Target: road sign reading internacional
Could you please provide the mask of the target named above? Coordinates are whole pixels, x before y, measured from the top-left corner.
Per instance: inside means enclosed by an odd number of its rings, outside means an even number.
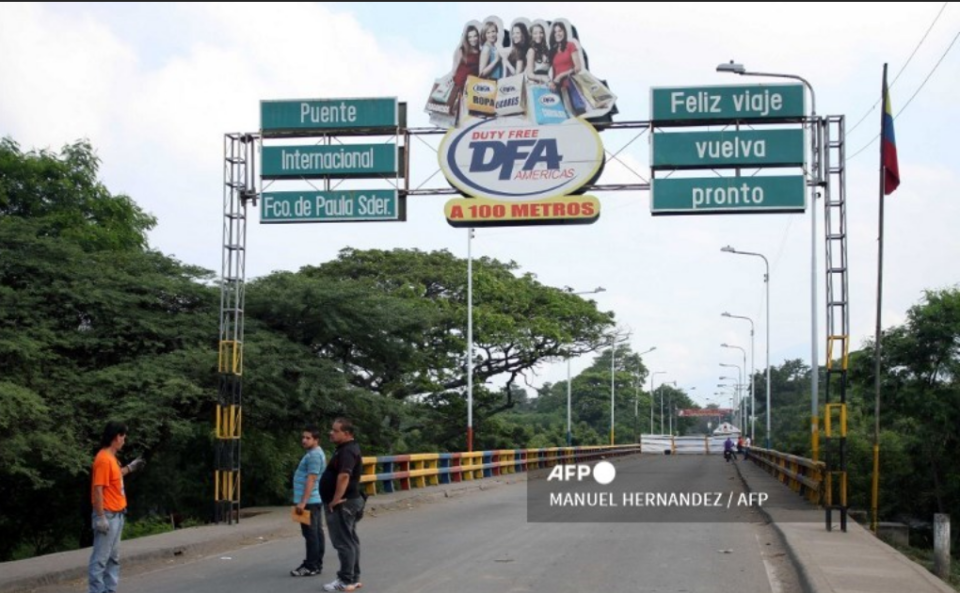
[[[396,98],[357,98],[352,99],[274,100],[261,101],[261,131],[264,137],[330,132],[385,131],[398,128],[398,103]]]
[[[340,144],[335,145],[283,146],[264,146],[262,156],[261,177],[265,179],[341,177],[373,177],[396,174],[398,163],[398,148],[393,144]]]
[[[654,178],[651,187],[651,211],[653,215],[678,214],[763,213],[803,212],[805,204],[805,184],[803,175],[789,176],[755,176],[696,178]]]
[[[261,223],[346,222],[388,221],[405,221],[405,201],[398,196],[397,190],[344,190],[342,191],[307,191],[263,192],[261,199]]]
[[[804,90],[802,85],[757,85],[713,86],[651,89],[652,121],[657,128],[672,125],[707,125],[726,122],[732,123],[739,122],[751,123],[800,122],[805,115]]]

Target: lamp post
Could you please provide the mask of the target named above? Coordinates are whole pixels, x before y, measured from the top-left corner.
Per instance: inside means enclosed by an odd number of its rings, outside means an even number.
[[[724,247],[719,250],[729,253],[738,253],[742,255],[753,255],[763,258],[763,264],[767,267],[767,272],[763,277],[763,282],[767,288],[767,387],[767,434],[766,439],[767,449],[770,449],[770,265],[766,257],[758,253],[752,253],[748,251],[738,251],[728,245]],[[756,383],[754,375],[756,371],[753,358],[753,319],[739,315],[733,315],[724,311],[721,316],[737,319],[745,319],[750,322],[750,414],[755,417],[757,412]],[[754,441],[753,424],[750,424],[750,441]]]
[[[751,255],[763,259],[763,264],[766,268],[766,272],[763,277],[763,282],[766,286],[767,290],[767,338],[766,342],[767,356],[767,434],[766,441],[767,449],[770,449],[770,263],[763,254],[749,251],[739,251],[728,245],[725,247],[721,247],[720,251],[742,255]],[[750,323],[750,367],[753,368],[753,321],[751,318]],[[753,387],[751,387],[750,406],[755,413],[757,402],[754,396]],[[740,315],[731,315],[728,313],[724,313],[724,317],[731,317],[740,318]],[[752,433],[749,440],[753,440]],[[742,319],[748,319],[746,316]]]
[[[664,425],[664,401],[663,386],[672,384],[675,388],[677,384],[676,381],[668,381],[661,384],[660,405],[660,426],[661,432]]]
[[[737,346],[723,343],[721,347],[733,349],[739,349],[742,353],[743,357],[744,375],[747,371],[746,362],[746,353],[744,348]],[[746,414],[746,408],[741,412],[741,420]],[[745,383],[741,385],[745,389],[746,385]],[[747,407],[745,401],[743,408]],[[750,425],[754,424],[753,423],[751,418]],[[751,440],[752,438],[752,432],[751,434]],[[746,430],[743,431],[746,432]]]
[[[571,359],[568,355],[567,360],[567,427],[566,442],[568,447],[572,445],[572,422],[571,401],[572,395],[571,372]],[[593,294],[606,291],[606,289],[602,287],[598,287],[591,291],[573,292],[569,294],[578,295]]]
[[[659,374],[666,374],[666,371],[657,371],[651,373],[650,378],[650,393],[651,397],[650,416],[650,431],[651,435],[654,434],[654,388],[655,376]]]
[[[668,403],[668,409],[670,413],[670,429],[672,435],[674,428],[673,423],[673,418],[676,417],[676,409],[672,402],[672,393]],[[687,391],[692,391],[696,390],[696,386],[688,387]],[[683,389],[678,388],[684,395],[688,395]],[[677,428],[679,431],[679,418],[677,424]],[[677,382],[674,382],[675,387]]]
[[[732,315],[725,311],[721,316],[732,318],[744,319],[750,322],[751,330],[750,334],[751,340],[750,375],[750,399],[749,403],[750,413],[750,433],[751,443],[755,438],[755,375],[755,352],[754,329],[754,322],[750,317],[744,316]]]
[[[636,383],[635,408],[635,432],[637,436],[638,442],[640,442],[639,415],[639,401],[640,383],[639,379]],[[656,346],[655,346],[637,355],[641,358],[643,355],[651,352],[656,350]],[[638,370],[638,379],[639,377],[639,369]]]
[[[610,436],[610,446],[615,445],[615,353],[617,345],[627,342],[629,339],[630,334],[628,332],[624,339],[618,341],[616,338],[616,334],[611,335],[611,413]]]
[[[739,413],[739,386],[736,382],[736,378],[721,376],[719,380],[729,380],[735,382],[731,384],[718,384],[717,388],[733,388],[733,394],[730,399],[732,412],[732,422],[738,423],[737,416]]]
[[[816,112],[816,101],[814,89],[808,81],[797,75],[777,73],[748,72],[742,64],[734,63],[731,59],[730,63],[717,65],[717,71],[742,75],[793,79],[799,81],[809,90],[811,97],[811,175],[814,187],[811,201],[811,427],[811,446],[813,459],[818,460],[819,455],[818,432],[818,396],[819,378],[817,316],[817,257],[816,253],[817,235],[817,220],[815,204],[816,192],[822,182],[820,151],[820,127]]]
[[[467,339],[468,344],[467,359],[467,379],[468,401],[467,442],[467,448],[468,452],[473,452],[473,339],[472,298],[473,286],[472,263],[472,241],[474,237],[475,229],[469,227],[468,232],[468,316]]]
[[[720,363],[720,366],[725,367],[730,367],[738,369],[738,374],[740,378],[737,382],[735,389],[737,397],[738,407],[738,413],[740,417],[741,428],[743,424],[743,416],[740,409],[740,402],[741,398],[740,394],[740,390],[743,384],[742,378],[743,376],[743,370],[740,365],[734,364]]]

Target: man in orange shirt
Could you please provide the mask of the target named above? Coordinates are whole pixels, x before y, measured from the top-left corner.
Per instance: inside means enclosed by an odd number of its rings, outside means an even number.
[[[89,593],[116,593],[119,577],[119,546],[127,506],[124,488],[123,477],[140,469],[145,465],[145,460],[138,458],[122,468],[116,454],[123,448],[128,430],[125,424],[111,421],[107,423],[100,441],[101,448],[93,463],[91,492],[93,511],[94,544],[88,568],[89,582]]]

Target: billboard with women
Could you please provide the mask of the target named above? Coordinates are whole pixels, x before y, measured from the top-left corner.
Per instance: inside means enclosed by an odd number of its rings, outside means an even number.
[[[564,19],[544,20],[515,19],[507,28],[497,16],[466,23],[455,48],[450,71],[435,80],[424,107],[434,125],[448,129],[439,151],[440,166],[449,182],[466,196],[486,202],[452,200],[446,207],[447,221],[456,226],[581,223],[593,222],[599,214],[599,202],[593,197],[575,195],[599,176],[605,159],[601,141],[590,120],[609,115],[617,99],[604,82],[588,70],[586,56],[573,25]]]

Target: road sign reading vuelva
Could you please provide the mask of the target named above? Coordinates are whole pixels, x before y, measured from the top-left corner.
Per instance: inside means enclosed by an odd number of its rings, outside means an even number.
[[[657,132],[653,134],[652,168],[657,170],[672,169],[725,168],[740,167],[781,167],[802,166],[804,162],[804,134],[802,129],[749,130],[738,131],[731,129],[717,132]]]

